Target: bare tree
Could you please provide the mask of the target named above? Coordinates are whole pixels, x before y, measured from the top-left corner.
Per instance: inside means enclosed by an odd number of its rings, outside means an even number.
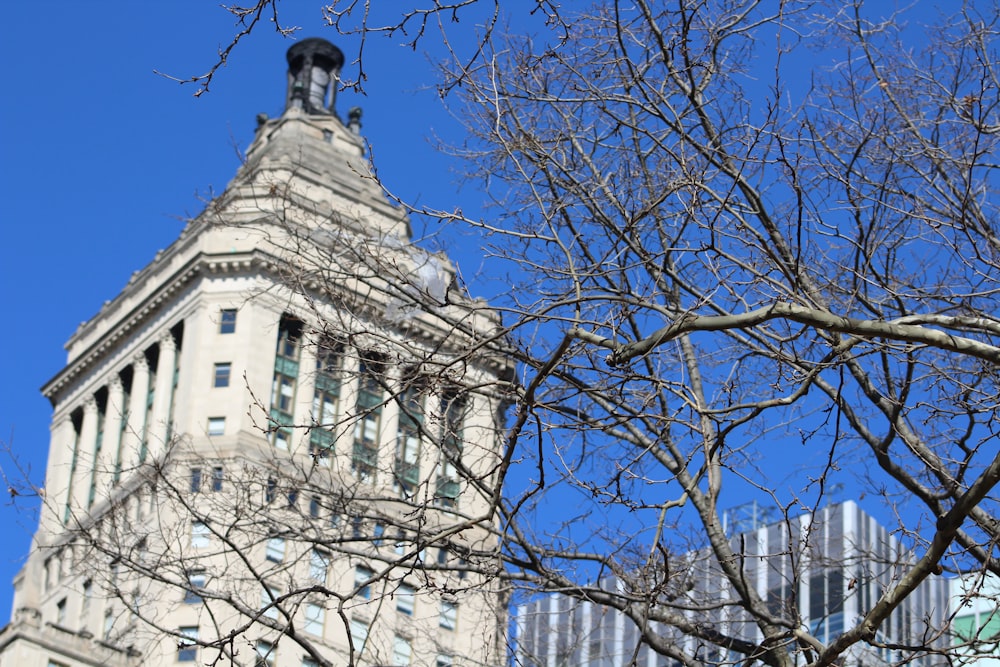
[[[996,7],[969,3],[932,26],[909,26],[906,13],[882,15],[864,4],[807,7],[748,2],[650,4],[640,1],[551,18],[552,32],[528,37],[492,35],[475,66],[451,70],[473,141],[466,152],[495,200],[496,220],[466,220],[486,232],[518,281],[508,310],[526,378],[509,437],[536,468],[527,486],[511,486],[502,509],[511,576],[620,609],[643,630],[643,642],[686,665],[704,663],[691,646],[716,646],[739,662],[835,664],[856,644],[880,645],[879,629],[907,596],[943,569],[999,572],[996,488],[1000,473],[996,436],[1000,323],[995,316],[999,243],[995,209],[997,116]],[[834,638],[811,634],[802,603],[774,607],[746,577],[748,550],[724,531],[723,510],[751,489],[790,516],[829,503],[831,486],[842,480],[899,512],[898,532],[915,550],[915,560]],[[731,595],[712,604],[662,560],[681,558],[699,547]],[[529,508],[549,503],[562,485],[571,487],[582,513],[561,526],[539,525]],[[753,625],[731,633],[717,625],[718,606],[737,607]],[[922,635],[894,645],[902,661],[938,650]],[[624,593],[595,586],[594,571],[637,582]],[[582,530],[581,520],[615,525]]]

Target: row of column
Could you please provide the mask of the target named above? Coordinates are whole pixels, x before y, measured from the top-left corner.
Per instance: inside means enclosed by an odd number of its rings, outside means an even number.
[[[335,425],[325,424],[328,429],[332,426],[336,429],[332,454],[347,467],[353,454],[356,421],[362,417],[358,407],[361,358],[349,348],[342,354],[339,372],[341,378]],[[307,335],[298,347],[299,369],[293,406],[293,424],[313,424],[313,400],[316,390],[317,358],[316,347],[319,342]],[[379,409],[377,476],[382,476],[381,483],[389,481],[393,475],[401,435],[398,428],[400,408],[396,399],[386,400]],[[433,448],[423,437],[418,458],[421,481],[427,480],[427,471],[445,471],[435,442]],[[442,413],[436,399],[441,399],[437,393],[428,393],[423,410],[425,430],[435,432],[445,428],[446,415]],[[402,380],[398,367],[389,367],[385,373],[387,384],[398,389]],[[306,428],[293,436],[293,443],[305,451],[309,449],[310,435]],[[472,414],[476,407],[469,395],[465,415]],[[384,393],[383,400],[389,397]]]
[[[178,351],[174,337],[168,332],[159,339],[156,369],[150,369],[146,351],[135,356],[130,363],[132,373],[130,390],[126,392],[122,377],[125,368],[111,374],[106,385],[89,394],[79,409],[66,411],[54,428],[48,484],[52,510],[57,510],[63,523],[83,517],[120,478],[145,460],[161,457],[167,445],[171,415],[175,372]],[[98,393],[106,388],[107,394],[103,412],[98,404]]]

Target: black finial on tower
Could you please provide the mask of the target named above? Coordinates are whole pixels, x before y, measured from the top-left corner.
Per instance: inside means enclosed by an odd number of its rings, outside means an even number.
[[[340,71],[344,63],[344,56],[341,50],[323,38],[309,38],[293,45],[287,52],[288,69],[288,91],[285,108],[299,108],[310,114],[335,115],[335,103],[337,83]]]

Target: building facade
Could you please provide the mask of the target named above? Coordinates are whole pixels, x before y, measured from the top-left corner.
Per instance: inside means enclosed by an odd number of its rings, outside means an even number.
[[[54,407],[41,519],[28,560],[16,579],[12,622],[0,634],[0,664],[21,667],[205,664],[290,666],[333,665],[498,665],[505,661],[506,600],[496,579],[497,541],[490,511],[500,444],[498,426],[511,369],[501,348],[498,318],[485,304],[462,293],[448,258],[412,246],[406,214],[388,202],[366,163],[357,109],[340,119],[333,104],[343,53],[324,40],[308,39],[290,48],[286,108],[279,118],[261,117],[245,163],[224,192],[69,340],[67,366],[42,389]]]
[[[1000,667],[1000,578],[993,575],[977,573],[956,577],[950,581],[952,639],[959,657],[956,663],[978,667]]]
[[[792,520],[763,524],[741,520],[730,523],[745,532],[731,532],[733,543],[742,547],[744,572],[771,612],[794,627],[804,627],[825,646],[874,605],[884,591],[915,558],[898,540],[850,500]],[[521,667],[676,667],[681,663],[659,654],[642,641],[638,626],[623,614],[587,601],[579,601],[558,594],[539,597],[516,609],[516,663]],[[845,665],[877,667],[908,661],[917,665],[938,664],[935,657],[922,655],[920,647],[947,645],[944,629],[948,608],[946,579],[936,578],[917,589],[883,624],[876,639],[882,645],[850,648]],[[726,581],[708,551],[688,553],[683,559],[686,580],[683,596],[662,601],[677,610],[689,622],[709,625],[730,636],[752,639],[758,636],[756,625],[727,588]],[[684,652],[712,665],[746,664],[746,656],[709,645],[697,646],[695,640],[665,625],[651,621],[652,630]],[[610,577],[600,583],[600,589],[625,592],[629,585]],[[800,650],[790,637],[788,651]],[[769,516],[755,507],[752,516]],[[902,646],[916,647],[915,651],[904,650]]]

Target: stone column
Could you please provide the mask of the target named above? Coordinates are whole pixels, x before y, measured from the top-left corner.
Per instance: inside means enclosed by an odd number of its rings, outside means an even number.
[[[395,396],[401,391],[400,384],[401,380],[398,366],[391,366],[387,365],[385,371],[386,384],[392,389],[384,393],[385,403],[381,411],[378,460],[377,467],[380,484],[390,487],[395,473],[394,469],[395,465],[394,461],[398,437],[399,403]]]
[[[128,411],[128,423],[125,430],[121,451],[122,471],[134,468],[139,462],[139,454],[145,429],[146,407],[146,399],[149,386],[149,369],[145,354],[140,352],[132,361],[133,374]]]
[[[345,424],[343,428],[338,429],[338,437],[335,443],[334,448],[341,465],[349,470],[353,450],[354,426],[357,415],[357,408],[360,360],[355,349],[349,346],[345,348],[342,364],[343,373],[340,391],[340,414],[345,417]],[[342,458],[345,454],[347,458]]]
[[[42,543],[47,543],[49,537],[59,532],[63,519],[66,506],[69,500],[71,466],[77,435],[71,418],[69,414],[52,423],[50,429],[50,456],[47,464],[45,493],[41,512],[39,532],[35,539]]]
[[[115,474],[119,459],[121,440],[121,428],[124,415],[124,389],[119,375],[115,373],[108,386],[108,396],[105,414],[102,444],[99,458],[96,463],[97,497],[94,502],[99,501],[102,495],[106,495],[115,482]]]
[[[75,464],[72,475],[70,504],[71,508],[71,517],[75,515],[80,518],[85,514],[88,508],[88,501],[93,470],[97,428],[97,404],[94,396],[89,396],[85,401],[83,411],[83,420],[75,454]]]
[[[149,434],[147,440],[150,458],[155,460],[162,457],[168,445],[167,441],[169,429],[170,409],[177,349],[172,335],[167,331],[159,340],[159,353],[157,365],[156,382],[151,422],[147,427]]]
[[[302,425],[312,424],[312,402],[315,391],[316,371],[316,343],[314,334],[303,334],[303,339],[300,345],[299,362],[296,392],[293,410],[293,423],[298,427],[292,436],[291,450],[307,454],[309,447],[309,430]]]

